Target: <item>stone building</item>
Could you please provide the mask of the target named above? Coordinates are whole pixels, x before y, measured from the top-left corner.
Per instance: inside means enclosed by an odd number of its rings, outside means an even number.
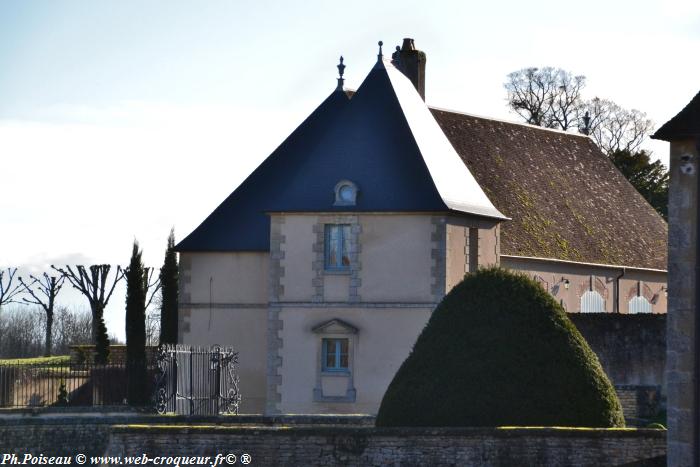
[[[424,100],[426,58],[408,38],[389,60],[380,50],[376,64],[355,93],[343,89],[343,61],[336,89],[210,216],[178,245],[181,269],[179,341],[186,344],[222,344],[235,346],[240,352],[244,412],[291,413],[375,413],[386,387],[437,303],[465,274],[485,265],[498,264],[525,272],[541,283],[569,312],[666,313],[666,224],[586,136],[427,107]]]
[[[697,273],[698,253],[698,182],[698,159],[700,148],[700,92],[678,114],[660,128],[652,137],[670,142],[669,241],[669,276],[670,290],[667,331],[668,450],[668,466],[700,465],[700,386],[697,381],[700,367],[697,344],[700,339],[700,323],[697,319],[698,295],[700,290]]]

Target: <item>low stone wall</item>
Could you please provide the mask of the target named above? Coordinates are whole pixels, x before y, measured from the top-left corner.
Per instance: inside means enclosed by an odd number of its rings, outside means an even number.
[[[10,409],[0,410],[0,454],[16,454],[21,457],[25,454],[43,454],[47,456],[67,456],[81,453],[90,456],[103,455],[108,444],[113,425],[138,424],[146,426],[159,424],[164,425],[202,424],[222,426],[234,424],[239,425],[271,426],[292,425],[336,426],[340,425],[373,426],[375,418],[368,416],[279,416],[274,417],[256,416],[162,416],[123,410],[116,412],[99,412],[70,408],[72,409]]]
[[[114,426],[106,452],[110,456],[189,456],[212,456],[234,454],[239,460],[244,453],[250,455],[254,466],[375,466],[398,465],[463,466],[585,466],[664,465],[666,430],[624,430],[545,428],[385,428],[342,426],[148,426]]]
[[[583,466],[662,465],[666,450],[666,430],[621,430],[554,428],[374,428],[374,418],[367,416],[231,416],[207,417],[162,416],[136,413],[63,413],[59,411],[0,411],[0,453],[17,455],[74,456],[81,453],[90,456],[203,456],[220,454],[251,455],[253,466],[403,465],[460,466]]]

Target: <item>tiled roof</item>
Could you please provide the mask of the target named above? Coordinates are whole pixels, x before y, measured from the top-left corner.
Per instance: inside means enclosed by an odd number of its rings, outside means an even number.
[[[656,131],[652,138],[668,141],[675,139],[679,139],[692,137],[696,137],[700,135],[700,91],[680,112]]]
[[[437,109],[432,109],[432,113],[456,150],[498,210],[513,220],[501,224],[501,254],[527,256],[660,269],[667,268],[667,224],[588,137],[579,135]]]

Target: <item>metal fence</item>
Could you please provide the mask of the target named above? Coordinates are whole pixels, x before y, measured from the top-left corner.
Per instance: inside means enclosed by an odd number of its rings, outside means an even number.
[[[0,407],[83,406],[118,406],[127,404],[128,373],[125,364],[97,364],[90,362],[79,363],[67,361],[58,363],[41,363],[37,364],[13,363],[0,365]],[[152,367],[148,372],[150,385],[147,390],[152,391],[155,372]]]
[[[212,347],[198,347],[178,345],[167,345],[160,348],[156,359],[159,373],[156,382],[156,412],[161,413],[169,413],[207,415],[213,415],[223,413],[238,414],[241,397],[239,389],[239,377],[237,372],[238,354],[230,348]]]

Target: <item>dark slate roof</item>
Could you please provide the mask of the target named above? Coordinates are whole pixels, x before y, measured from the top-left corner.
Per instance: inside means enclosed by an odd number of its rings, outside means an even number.
[[[667,224],[633,187],[588,137],[521,124],[505,122],[443,110],[433,109],[433,114],[454,147],[486,193],[500,211],[513,219],[501,224],[501,253],[507,255],[528,256],[657,269],[667,269]]]
[[[407,78],[389,64],[379,60],[358,90],[351,103],[342,91],[337,90],[238,188],[193,232],[175,248],[179,251],[263,251],[269,249],[269,221],[265,212],[379,212],[454,211],[500,219],[505,218],[495,208],[458,156]],[[350,180],[359,187],[356,206],[334,206],[334,187],[341,180]]]
[[[456,211],[497,218],[504,218],[493,206],[460,159],[409,81],[398,71],[380,61],[363,82],[349,105],[298,163],[286,169],[288,175],[294,181],[277,187],[278,195],[267,206],[267,211],[315,212],[322,211],[391,212]],[[350,180],[358,186],[359,192],[356,205],[335,207],[333,189],[337,182],[344,179]],[[452,171],[461,175],[453,180],[441,178],[439,159],[454,157]],[[406,96],[393,80],[399,76],[422,108],[407,108]],[[437,133],[425,134],[425,121],[417,121],[416,110],[429,118]],[[437,134],[452,154],[442,152],[441,142],[432,138]]]
[[[700,136],[700,91],[679,113],[661,127],[650,138],[668,141],[692,137]]]
[[[264,214],[279,186],[294,178],[294,167],[301,164],[301,158],[338,117],[350,101],[343,91],[336,90],[230,195],[192,232],[176,246],[176,251],[269,251],[269,218]]]

